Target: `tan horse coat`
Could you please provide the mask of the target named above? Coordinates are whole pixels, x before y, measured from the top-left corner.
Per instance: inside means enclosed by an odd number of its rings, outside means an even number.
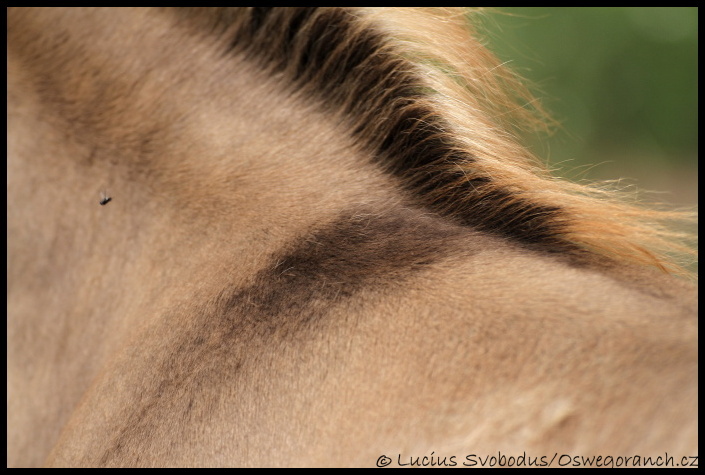
[[[673,268],[657,251],[675,241],[648,221],[675,216],[623,206],[610,195],[549,179],[513,140],[503,110],[512,110],[504,90],[525,93],[466,32],[457,13],[324,10],[136,9],[9,9],[8,18],[8,464],[12,466],[139,466],[374,465],[383,454],[395,464],[426,456],[462,465],[467,455],[610,456],[697,455],[697,291],[695,285],[646,266]],[[444,35],[466,35],[468,50],[453,51]],[[439,69],[432,53],[441,51],[451,68]],[[102,189],[113,199],[100,207]]]

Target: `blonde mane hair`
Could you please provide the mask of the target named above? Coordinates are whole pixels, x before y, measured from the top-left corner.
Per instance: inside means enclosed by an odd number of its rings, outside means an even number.
[[[356,466],[437,456],[461,465],[467,453],[548,456],[675,455],[697,454],[697,286],[633,262],[678,271],[667,253],[686,249],[664,224],[685,214],[646,210],[624,203],[617,193],[556,180],[516,139],[519,130],[548,123],[522,84],[472,37],[464,10],[269,8],[9,8],[8,13],[7,466]]]
[[[673,256],[694,255],[686,233],[671,230],[671,222],[694,222],[696,213],[684,211],[663,211],[629,203],[619,191],[602,186],[587,186],[555,178],[515,137],[522,130],[546,127],[551,121],[520,80],[491,54],[473,34],[467,11],[455,9],[374,8],[349,10],[318,8],[272,9],[190,8],[177,10],[184,21],[195,22],[212,34],[227,39],[227,48],[246,55],[281,80],[294,93],[316,101],[322,109],[346,123],[359,146],[365,149],[421,203],[464,224],[546,251],[579,255],[589,251],[620,261],[654,266],[668,272],[688,274]]]

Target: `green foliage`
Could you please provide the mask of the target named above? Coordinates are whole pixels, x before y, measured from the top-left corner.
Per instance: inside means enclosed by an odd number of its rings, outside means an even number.
[[[546,145],[538,146],[536,154],[549,158],[554,163],[570,160],[569,168],[584,163],[600,163],[604,159],[637,160],[640,165],[658,166],[666,162],[681,167],[696,166],[698,138],[697,90],[698,8],[505,8],[482,17],[490,48],[520,74],[534,83],[536,94],[563,127]]]

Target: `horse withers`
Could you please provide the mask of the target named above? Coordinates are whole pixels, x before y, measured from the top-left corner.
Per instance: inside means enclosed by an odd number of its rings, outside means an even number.
[[[553,179],[514,138],[514,127],[533,122],[540,110],[528,111],[516,104],[532,103],[524,87],[474,38],[463,12],[442,9],[212,8],[9,8],[8,13],[8,466],[127,466],[472,465],[486,459],[558,465],[602,456],[639,465],[645,457],[674,457],[680,465],[697,454],[697,290],[665,255],[686,249],[662,223],[685,215],[626,205],[616,194]]]

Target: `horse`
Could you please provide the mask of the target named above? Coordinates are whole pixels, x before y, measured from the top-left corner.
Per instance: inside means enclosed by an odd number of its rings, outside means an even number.
[[[8,8],[8,125],[7,450],[9,466],[496,466],[667,463],[685,465],[697,462],[697,288],[672,254],[693,252],[669,223],[693,216],[626,202],[617,192],[555,179],[517,138],[520,130],[548,123],[523,83],[482,45],[465,11],[451,9],[269,8]]]

